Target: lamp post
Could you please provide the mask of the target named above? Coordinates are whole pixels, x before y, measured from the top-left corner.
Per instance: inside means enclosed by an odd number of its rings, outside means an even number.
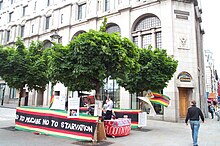
[[[2,84],[0,84],[0,89],[2,89],[3,93],[2,94],[2,98],[1,105],[3,106],[4,101],[4,97],[6,84],[4,83]]]
[[[61,38],[63,38],[58,34],[57,34],[56,30],[55,33],[50,36],[51,40],[52,41],[56,41],[54,42],[59,43]]]
[[[55,34],[50,35],[51,41],[52,43],[54,41],[56,43],[60,43],[60,41],[62,37],[58,34],[57,33],[56,29],[54,33]],[[50,98],[52,97],[53,91],[53,86],[49,80],[48,88],[48,92],[49,90],[48,95],[49,97],[48,99],[47,99],[47,105],[49,101],[48,100]]]

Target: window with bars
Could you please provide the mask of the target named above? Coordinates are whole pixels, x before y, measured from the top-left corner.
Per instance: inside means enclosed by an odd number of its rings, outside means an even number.
[[[137,38],[142,37],[140,38],[141,42],[138,44],[141,44],[142,45],[138,47],[147,48],[148,48],[150,44],[153,47],[157,48],[161,48],[162,46],[161,26],[161,23],[158,17],[151,15],[153,16],[147,16],[140,20],[134,28],[134,32],[131,34],[134,36],[133,39],[134,43],[138,43],[137,41],[140,40]]]
[[[107,11],[111,10],[110,9],[110,0],[105,0],[104,10]]]
[[[83,19],[86,17],[86,3],[79,5],[78,8],[78,20]]]
[[[138,47],[138,36],[134,36],[136,37],[133,37],[133,41],[135,45],[136,44]]]
[[[162,39],[161,32],[156,32],[156,48],[162,48]]]
[[[49,17],[46,17],[46,23],[45,28],[46,30],[49,29],[50,26],[50,22],[51,16],[47,16]]]
[[[144,48],[148,48],[149,45],[152,45],[152,35],[150,34],[145,34],[147,35],[143,35],[142,40],[142,47]]]
[[[157,17],[153,16],[154,17],[148,17],[141,20],[135,28],[135,31],[144,30],[146,30],[152,28],[156,28],[161,26],[161,22],[160,21]]]
[[[106,28],[106,32],[109,33],[119,32],[120,34],[120,27],[118,25],[114,24],[112,25],[111,25]]]

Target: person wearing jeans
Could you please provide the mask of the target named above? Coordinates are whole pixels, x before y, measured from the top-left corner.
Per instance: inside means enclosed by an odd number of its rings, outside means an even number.
[[[199,121],[201,117],[201,119],[204,124],[204,117],[202,111],[197,107],[196,106],[196,102],[197,101],[193,100],[190,102],[191,106],[192,107],[188,108],[188,110],[187,115],[185,121],[186,125],[188,125],[188,120],[190,120],[190,124],[192,132],[193,146],[198,146],[198,134],[200,125],[200,121]]]

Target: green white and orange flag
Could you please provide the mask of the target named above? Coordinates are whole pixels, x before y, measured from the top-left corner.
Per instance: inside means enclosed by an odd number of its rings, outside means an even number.
[[[49,107],[50,109],[54,101],[54,93],[53,86],[51,86],[50,99],[50,103]]]

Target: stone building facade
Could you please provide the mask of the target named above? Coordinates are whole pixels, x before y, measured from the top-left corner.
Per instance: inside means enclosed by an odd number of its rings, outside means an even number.
[[[196,99],[199,107],[204,108],[204,100],[205,88],[204,79],[203,36],[204,32],[200,25],[202,21],[201,16],[202,11],[199,5],[199,0],[12,0],[8,1],[4,0],[0,0],[0,43],[4,45],[13,45],[17,36],[21,36],[27,45],[33,40],[38,40],[43,41],[46,47],[51,46],[51,40],[50,36],[55,33],[61,36],[58,40],[64,45],[68,44],[73,37],[90,29],[98,30],[103,20],[104,15],[108,18],[107,32],[120,32],[121,36],[129,38],[140,47],[146,48],[149,44],[155,47],[167,49],[168,54],[173,56],[179,62],[177,70],[173,77],[169,82],[168,87],[163,90],[163,93],[167,95],[171,98],[171,102],[168,108],[163,108],[162,114],[158,114],[155,118],[168,121],[178,121],[185,117],[190,99]],[[117,99],[119,108],[137,108],[138,103],[135,96],[131,98],[131,95],[121,87],[117,87]],[[44,97],[40,99],[36,93],[31,93],[29,101],[34,105],[39,105],[48,106],[49,97],[49,90],[45,92]],[[60,94],[66,96],[67,92],[65,87],[59,84],[56,90],[60,90]],[[118,83],[111,82],[114,84]]]

